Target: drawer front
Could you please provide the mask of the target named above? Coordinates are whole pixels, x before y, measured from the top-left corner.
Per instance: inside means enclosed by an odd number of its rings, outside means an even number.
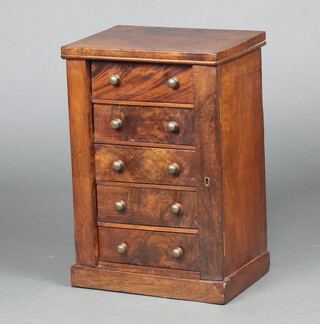
[[[167,149],[135,147],[120,145],[117,146],[104,144],[95,144],[95,151],[96,173],[96,180],[102,180],[128,182],[145,183],[168,184],[188,186],[195,186],[194,151]],[[168,166],[174,163],[178,164],[180,170],[178,174],[170,174],[167,170]],[[114,171],[113,164],[117,161],[122,161],[123,165],[122,171]]]
[[[160,267],[181,269],[199,271],[199,256],[198,235],[186,234],[168,233],[151,231],[115,228],[99,227],[99,249],[100,261],[141,265]],[[173,257],[172,250],[178,247],[182,248],[183,256],[177,258]],[[117,247],[125,242],[127,248],[125,252],[119,253]]]
[[[106,184],[97,184],[97,190],[98,212],[98,220],[106,222],[134,224],[139,225],[167,226],[191,228],[197,228],[196,209],[196,192],[188,191],[159,189],[110,185]],[[181,206],[182,211],[176,209]]]
[[[92,99],[126,100],[133,101],[143,101],[177,103],[193,103],[193,91],[192,70],[192,66],[178,65],[152,64],[144,63],[134,64],[136,63],[118,63],[112,62],[94,61],[91,66],[92,70]],[[170,78],[177,78],[179,85],[177,88],[170,88],[167,83]],[[109,78],[115,75],[119,76],[120,80],[118,85],[113,85],[109,83]]]
[[[94,133],[95,139],[110,139],[114,140],[135,142],[158,143],[176,144],[185,145],[194,145],[194,134],[193,109],[166,108],[146,107],[129,106],[107,105],[94,105]],[[120,120],[122,124],[118,124],[120,128],[114,129],[111,125],[111,121]],[[176,123],[176,129],[168,130],[168,123]]]

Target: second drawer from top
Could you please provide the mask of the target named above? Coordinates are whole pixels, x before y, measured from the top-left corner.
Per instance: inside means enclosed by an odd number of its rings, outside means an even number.
[[[169,108],[111,105],[94,105],[94,136],[96,141],[112,140],[136,142],[188,145],[194,145],[194,132],[193,109]]]

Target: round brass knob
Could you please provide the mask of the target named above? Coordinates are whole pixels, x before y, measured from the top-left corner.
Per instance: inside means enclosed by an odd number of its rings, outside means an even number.
[[[175,77],[171,78],[167,81],[167,85],[171,88],[174,89],[178,88],[179,84],[179,82],[177,78]]]
[[[115,85],[116,86],[120,84],[120,80],[121,80],[120,76],[116,74],[112,75],[109,79],[109,83],[112,85]]]
[[[122,119],[115,119],[111,121],[110,125],[113,129],[118,130],[116,129],[121,129],[123,125],[122,121],[120,120]]]
[[[127,244],[126,243],[122,243],[118,245],[117,248],[117,252],[120,254],[122,254],[126,252],[128,248]]]
[[[177,122],[173,121],[169,122],[167,125],[167,129],[169,132],[176,133],[179,131],[179,126]]]
[[[179,258],[183,256],[184,252],[182,248],[181,247],[177,247],[173,249],[172,252],[171,251],[173,257],[175,258]]]
[[[118,172],[122,171],[124,167],[124,163],[120,160],[113,162],[112,167],[114,168],[112,169]]]
[[[126,209],[126,205],[125,201],[121,200],[116,202],[115,201],[114,207],[116,211],[122,211]]]
[[[180,214],[183,210],[183,208],[181,204],[179,203],[174,203],[170,208],[171,212],[175,214]]]
[[[173,175],[176,174],[178,174],[180,170],[179,165],[177,163],[173,163],[169,165],[167,169],[167,172]]]

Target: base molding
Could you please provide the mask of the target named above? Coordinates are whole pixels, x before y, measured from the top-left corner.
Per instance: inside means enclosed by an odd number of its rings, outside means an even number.
[[[78,265],[71,266],[71,278],[72,286],[86,288],[98,289],[162,297],[194,301],[218,304],[225,304],[231,300],[269,271],[270,257],[269,252],[265,252],[248,263],[226,278],[222,281],[209,281],[197,279],[186,279],[148,274],[142,274],[110,269],[100,266],[95,268]]]

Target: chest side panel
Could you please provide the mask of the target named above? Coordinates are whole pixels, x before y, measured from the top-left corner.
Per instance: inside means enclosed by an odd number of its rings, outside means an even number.
[[[264,139],[261,82],[261,58],[260,49],[226,64],[221,67],[221,72],[222,146],[223,184],[224,224],[226,251],[226,275],[230,274],[245,264],[266,251],[266,212],[264,154]]]

